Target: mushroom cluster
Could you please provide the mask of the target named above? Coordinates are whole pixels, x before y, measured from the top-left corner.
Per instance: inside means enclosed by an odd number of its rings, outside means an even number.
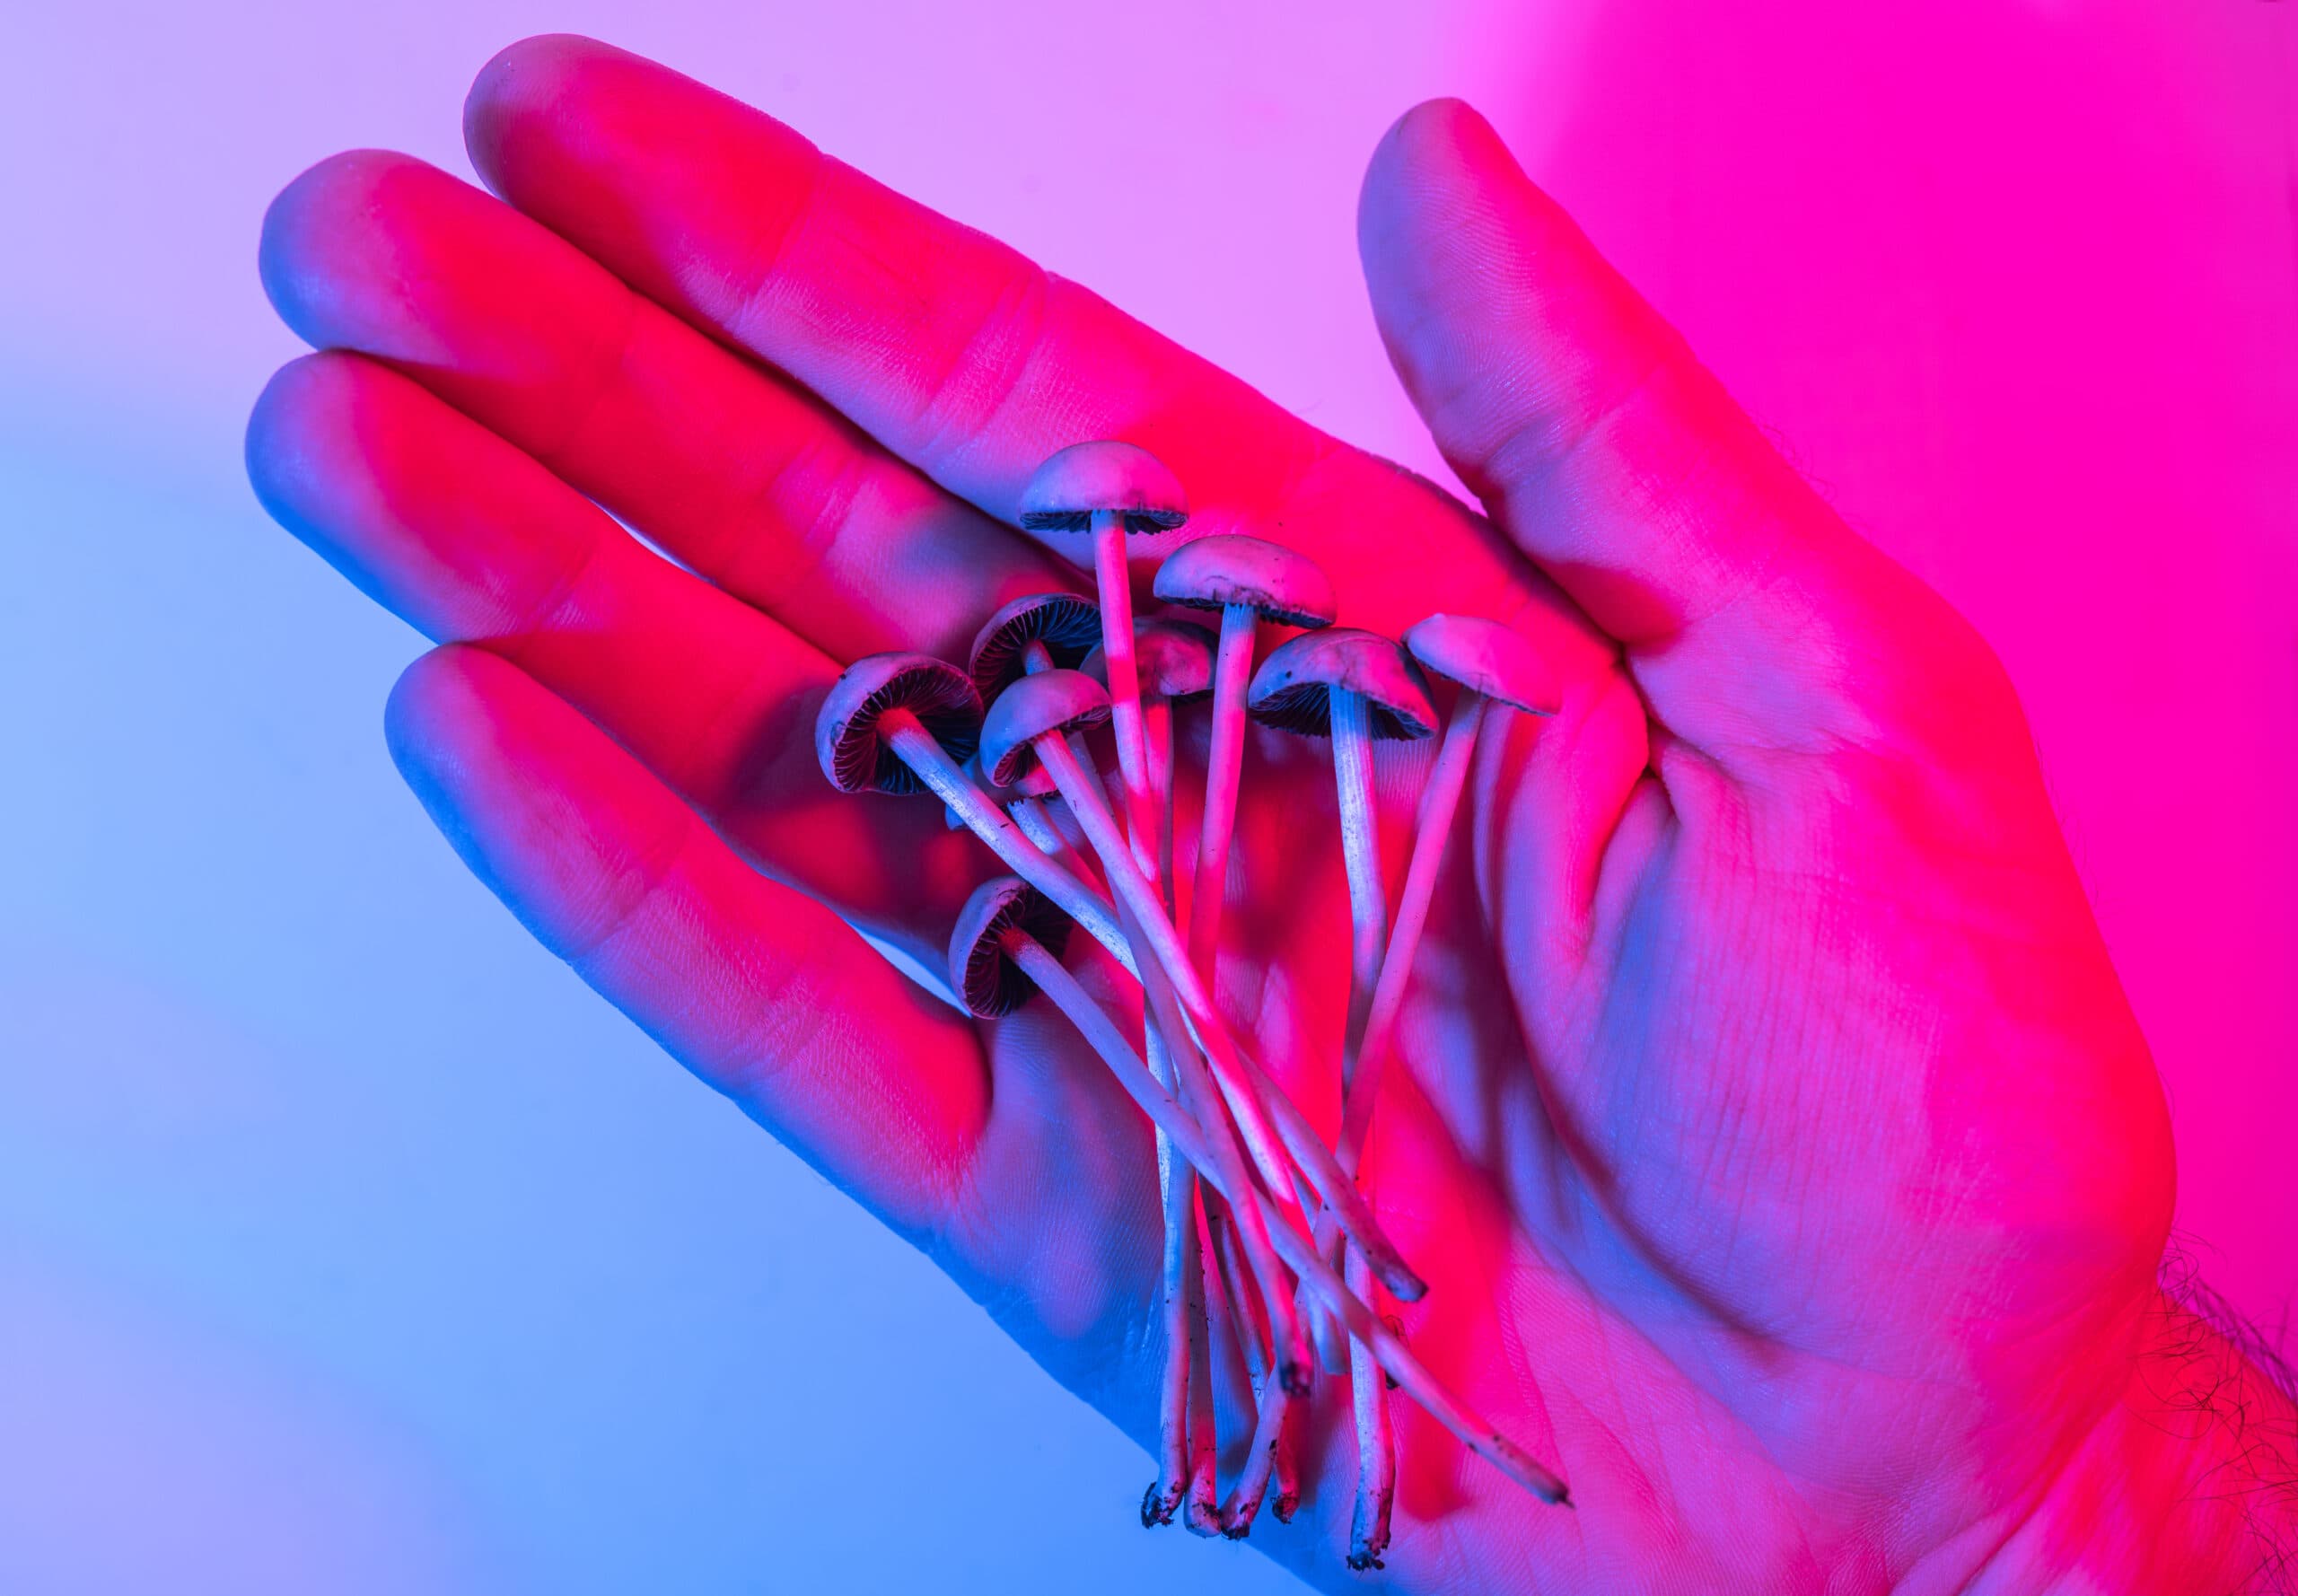
[[[1060,451],[1033,474],[1018,511],[1025,529],[1090,535],[1097,598],[1054,592],[1015,599],[984,624],[965,667],[920,653],[876,654],[849,666],[824,700],[815,731],[821,768],[840,791],[934,794],[1013,872],[984,882],[961,912],[948,951],[952,989],[973,1014],[990,1021],[1042,996],[1064,1014],[1154,1126],[1163,1225],[1159,1469],[1141,1504],[1145,1525],[1182,1521],[1200,1533],[1246,1536],[1273,1484],[1280,1520],[1298,1506],[1298,1421],[1320,1371],[1347,1377],[1360,1466],[1348,1563],[1375,1569],[1387,1545],[1396,1471],[1388,1393],[1399,1390],[1513,1480],[1549,1503],[1566,1500],[1565,1484],[1431,1375],[1381,1308],[1382,1293],[1413,1302],[1427,1289],[1382,1230],[1355,1182],[1383,1065],[1481,721],[1493,706],[1545,715],[1559,705],[1555,676],[1517,633],[1490,620],[1433,615],[1396,640],[1338,625],[1332,585],[1311,558],[1270,541],[1232,533],[1195,538],[1164,561],[1153,590],[1168,605],[1218,615],[1218,630],[1181,615],[1135,620],[1126,538],[1180,528],[1189,515],[1182,486],[1156,458],[1128,443],[1095,441]],[[1353,928],[1338,1145],[1328,1146],[1212,1000],[1248,720],[1330,744]],[[1391,916],[1373,808],[1374,743],[1431,737],[1440,724],[1428,676],[1458,687],[1420,806],[1411,858]],[[1210,745],[1189,893],[1176,892],[1174,707],[1209,698]],[[1241,1357],[1257,1396],[1252,1443],[1225,1499],[1218,1489],[1210,1361],[1215,1321]],[[1104,948],[1140,986],[1138,1022],[1099,1003],[1064,962],[1074,927]],[[1106,771],[1085,735],[1106,724],[1116,758]],[[1296,629],[1255,666],[1263,625]]]

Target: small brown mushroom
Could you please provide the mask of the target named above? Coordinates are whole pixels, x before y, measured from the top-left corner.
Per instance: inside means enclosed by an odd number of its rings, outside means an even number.
[[[1225,900],[1228,860],[1241,776],[1247,696],[1259,619],[1312,630],[1331,625],[1338,612],[1330,583],[1315,561],[1285,547],[1245,535],[1217,534],[1194,539],[1166,559],[1154,582],[1154,594],[1166,601],[1221,613],[1213,690],[1213,719],[1188,932],[1190,955],[1208,983],[1215,981],[1220,928]]]
[[[992,702],[1010,681],[1032,671],[1055,668],[1073,669],[1101,642],[1099,609],[1092,600],[1066,592],[1023,595],[1001,607],[978,632],[969,654],[969,673],[984,703]]]
[[[1111,702],[1108,690],[1091,678],[1074,670],[1053,670],[1015,680],[993,705],[982,725],[982,767],[995,785],[1012,785],[1033,759],[1042,759],[1040,739],[1058,741],[1072,732],[1084,732],[1110,720]],[[1060,769],[1050,760],[1041,760],[1066,800],[1073,802],[1062,784]]]

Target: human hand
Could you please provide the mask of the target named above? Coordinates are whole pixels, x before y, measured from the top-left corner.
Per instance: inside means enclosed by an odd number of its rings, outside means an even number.
[[[471,156],[506,206],[404,156],[346,154],[298,179],[266,221],[264,279],[288,323],[322,349],[275,378],[250,425],[250,469],[268,506],[373,595],[439,642],[393,693],[389,734],[406,776],[466,858],[542,941],[689,1065],[946,1267],[1047,1369],[1141,1438],[1153,1429],[1158,1197],[1146,1126],[1046,1005],[978,1025],[910,986],[849,925],[934,964],[959,904],[992,864],[929,802],[841,798],[812,763],[814,708],[843,662],[888,647],[955,653],[999,601],[1081,577],[1005,520],[1038,460],[1081,437],[1138,441],[1174,467],[1205,530],[1249,530],[1311,550],[1333,575],[1344,621],[1391,634],[1436,609],[1496,616],[1532,637],[1571,682],[1563,715],[1487,728],[1365,1166],[1384,1223],[1432,1286],[1402,1317],[1421,1358],[1572,1482],[1574,1510],[1534,1502],[1402,1406],[1394,1583],[1425,1591],[2033,1589],[2133,1538],[2217,1557],[2233,1542],[2167,1498],[2195,1464],[2127,1417],[2171,1197],[2161,1091],[2057,834],[2013,693],[1987,648],[1941,601],[1845,529],[1465,109],[1421,107],[1374,155],[1360,224],[1373,303],[1399,373],[1489,520],[1384,462],[1335,443],[1071,285],[821,157],[792,131],[661,68],[583,39],[516,45],[483,73],[466,111]],[[1303,751],[1266,741],[1247,772],[1223,995],[1312,1118],[1333,1120],[1348,927],[1329,774]],[[1355,1457],[1331,1415],[1314,1434],[1304,1522],[1255,1538],[1312,1577],[1338,1584]],[[1418,766],[1385,765],[1390,860],[1402,858]]]

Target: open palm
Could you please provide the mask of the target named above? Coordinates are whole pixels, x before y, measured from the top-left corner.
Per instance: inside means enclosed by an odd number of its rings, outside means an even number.
[[[1147,1127],[1045,1004],[979,1026],[905,980],[852,926],[934,964],[965,893],[995,865],[929,802],[841,797],[813,766],[814,710],[844,662],[891,647],[955,654],[1000,601],[1082,581],[1083,548],[1047,547],[1006,520],[1037,461],[1080,438],[1125,437],[1154,450],[1189,487],[1197,531],[1246,531],[1311,550],[1333,575],[1344,622],[1392,634],[1436,609],[1502,618],[1536,641],[1570,681],[1561,716],[1488,723],[1405,1014],[1366,1177],[1389,1228],[1433,1286],[1403,1320],[1422,1359],[1572,1482],[1574,1508],[1543,1507],[1399,1405],[1401,1481],[1390,1580],[1417,1590],[1956,1590],[1996,1548],[2119,1392],[2168,1219],[2171,1166],[2158,1086],[2057,836],[2013,696],[1986,648],[1940,601],[1841,526],[1466,109],[1423,106],[1390,133],[1366,182],[1361,234],[1376,312],[1403,381],[1490,518],[1300,422],[1088,294],[823,157],[791,130],[663,69],[587,40],[517,45],[484,72],[467,108],[469,149],[499,200],[405,156],[347,153],[298,179],[267,221],[262,267],[282,315],[322,352],[283,370],[256,410],[250,467],[267,504],[369,592],[442,644],[401,680],[389,722],[401,767],[456,846],[538,935],[688,1065],[941,1262],[1055,1374],[1145,1440],[1153,1432],[1158,1207]],[[1325,756],[1269,738],[1248,758],[1222,998],[1315,1121],[1334,1126],[1348,923]],[[1320,1403],[1304,1521],[1254,1540],[1339,1586],[1355,1457],[1338,1401]],[[1401,872],[1425,754],[1381,753],[1390,881]]]

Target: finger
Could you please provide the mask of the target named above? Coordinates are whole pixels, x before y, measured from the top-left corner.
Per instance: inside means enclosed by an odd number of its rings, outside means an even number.
[[[984,1064],[973,1030],[954,1012],[907,982],[826,908],[751,871],[673,794],[567,705],[511,663],[478,648],[449,646],[418,659],[392,691],[386,719],[392,754],[406,779],[464,860],[539,940],[707,1083],[729,1096],[829,1178],[916,1239],[936,1226],[965,1179],[989,1109]]]
[[[1074,582],[1041,548],[930,484],[817,399],[715,343],[643,298],[557,235],[483,192],[409,156],[365,150],[329,158],[292,182],[267,213],[259,257],[266,287],[285,321],[313,346],[364,352],[413,378],[639,529],[681,562],[772,615],[837,660],[889,649],[961,652],[982,618],[1009,598]]]
[[[408,381],[358,355],[329,353],[294,362],[272,380],[250,422],[250,478],[269,512],[373,596],[434,640],[477,642],[513,662],[597,722],[732,837],[762,869],[934,962],[956,910],[985,867],[977,844],[944,830],[938,804],[839,795],[825,781],[812,755],[812,721],[838,667],[785,627],[653,554],[538,463]]]
[[[1309,427],[1250,388],[996,241],[941,216],[823,154],[792,129],[670,70],[592,40],[557,35],[511,46],[481,72],[466,107],[466,137],[475,165],[492,188],[653,301],[787,373],[944,487],[999,517],[1010,516],[1030,472],[1051,451],[1086,437],[1123,436],[1158,452],[1188,487],[1197,530],[1252,530],[1311,548],[1332,573],[1345,620],[1393,632],[1436,609],[1504,615],[1531,604],[1529,627],[1568,659],[1579,654],[1578,618],[1490,528],[1428,485]],[[1131,539],[1141,565],[1162,557],[1166,539]],[[1057,552],[1078,558],[1084,540],[1056,537]]]
[[[1655,312],[1609,266],[1558,206],[1524,177],[1488,125],[1459,101],[1432,101],[1406,115],[1381,143],[1364,184],[1359,241],[1378,320],[1393,361],[1447,458],[1510,535],[1606,629],[1629,645],[1631,664],[1655,713],[1676,732],[1711,752],[1861,735],[1861,693],[1896,668],[1892,636],[1943,609],[1926,590],[1852,533],[1792,470]]]

